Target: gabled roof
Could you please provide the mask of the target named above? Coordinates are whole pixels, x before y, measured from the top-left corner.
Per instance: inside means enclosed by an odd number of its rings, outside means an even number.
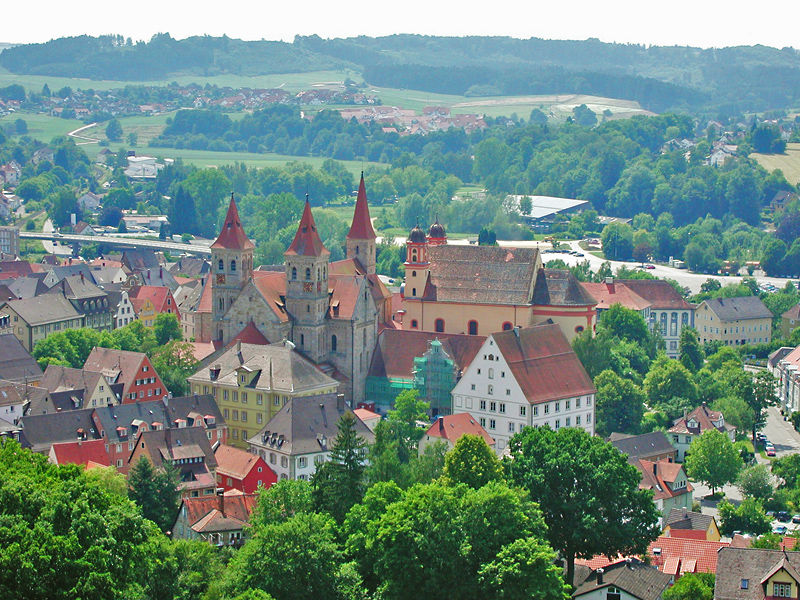
[[[269,345],[270,343],[266,337],[257,327],[253,321],[250,321],[233,339],[231,342],[239,342],[247,344],[260,345]]]
[[[763,303],[760,298],[753,296],[745,296],[747,297],[727,298],[711,298],[703,301],[710,310],[722,321],[729,321],[772,318],[773,316],[771,312]]]
[[[143,362],[147,360],[147,354],[106,348],[94,347],[84,365],[84,369],[104,373],[111,383],[123,384],[125,394],[136,379]],[[159,376],[151,365],[152,375]]]
[[[64,295],[69,299],[79,300],[84,299],[94,299],[101,298],[106,296],[106,292],[93,283],[93,278],[82,275],[73,275],[63,278],[46,293],[51,294],[60,294]]]
[[[103,376],[101,372],[78,369],[51,364],[49,364],[46,369],[40,384],[41,387],[53,392],[80,390],[89,390],[90,393],[94,391],[99,382]]]
[[[800,303],[798,303],[782,314],[782,318],[796,320],[800,319]]]
[[[724,422],[724,418],[721,412],[710,410],[705,402],[703,404],[692,411],[685,417],[678,419],[668,431],[668,433],[689,433],[695,435],[699,435],[708,430],[716,428],[723,433],[735,428]],[[723,419],[724,426],[720,428],[714,427],[714,422],[718,422]],[[698,424],[692,428],[687,425],[691,420]]]
[[[580,284],[597,302],[597,309],[608,309],[615,304],[620,304],[625,307],[639,312],[644,310],[651,306],[651,303],[640,296],[627,286],[620,282],[615,282],[613,281],[602,283],[581,282]]]
[[[137,447],[143,443],[148,457],[156,468],[161,467],[165,460],[171,462],[177,460],[195,458],[203,458],[204,467],[209,470],[216,469],[217,463],[213,450],[204,428],[200,427],[186,427],[143,431],[137,438]],[[186,465],[180,465],[181,470],[185,470]]]
[[[346,237],[350,239],[376,240],[376,235],[371,222],[365,188],[364,176],[362,171],[353,220],[349,231]]]
[[[180,320],[180,315],[175,301],[169,288],[167,287],[145,285],[143,286],[133,286],[128,292],[130,301],[134,306],[137,312],[141,311],[141,306],[144,300],[148,299],[153,303],[155,311],[159,313],[170,311]],[[168,300],[172,301],[168,304]]]
[[[531,327],[495,333],[491,335],[498,349],[509,366],[512,375],[520,386],[528,401],[532,404],[597,393],[593,383],[558,325],[554,324],[546,324]]]
[[[691,511],[684,508],[673,508],[670,512],[665,522],[672,529],[691,530],[707,532],[709,528],[714,520],[713,516]]]
[[[605,567],[601,583],[598,582],[598,573],[594,570],[586,580],[581,583],[573,593],[573,599],[610,586],[616,587],[623,590],[638,600],[659,600],[662,594],[671,582],[671,576],[660,571],[636,559],[626,559]]]
[[[37,297],[21,300],[11,300],[6,303],[13,310],[29,325],[33,326],[73,319],[82,319],[82,315],[76,310],[70,301],[60,294],[44,294]]]
[[[672,463],[665,459],[655,462],[641,459],[633,462],[634,466],[640,471],[642,478],[639,488],[641,489],[652,490],[654,494],[653,499],[657,500],[684,495],[693,491],[693,488],[687,479],[685,487],[673,489],[673,485],[675,481],[682,469],[682,465],[676,463]]]
[[[650,433],[634,436],[630,436],[618,437],[618,434],[612,434],[610,442],[615,447],[621,452],[628,455],[629,461],[635,459],[659,454],[670,453],[675,453],[675,448],[671,445],[663,431],[656,431]]]
[[[10,381],[14,381],[22,383],[40,380],[43,376],[43,372],[34,358],[25,349],[15,335],[11,334],[2,334],[0,337],[0,378]]]
[[[217,473],[235,478],[241,480],[247,477],[254,468],[260,466],[267,470],[263,473],[266,479],[268,475],[272,474],[274,481],[278,480],[271,468],[267,465],[265,461],[257,455],[221,443],[215,450],[215,456],[217,460]]]
[[[89,439],[96,439],[100,438],[92,420],[92,408],[41,415],[31,415],[23,417],[21,421],[27,442],[35,452],[48,452],[52,444],[60,442],[70,442],[76,440],[78,430],[82,428],[87,434]]]
[[[93,463],[106,466],[110,464],[110,460],[106,447],[106,441],[102,439],[82,441],[78,440],[71,442],[66,442],[53,444],[51,451],[51,458],[55,463],[60,465],[67,464],[76,464],[85,466],[89,463]]]
[[[533,304],[544,306],[595,306],[597,302],[580,284],[578,280],[567,270],[549,269],[541,268],[538,273],[533,295]]]
[[[623,284],[650,303],[653,310],[690,310],[695,307],[685,300],[669,282],[660,279],[648,280],[628,279],[630,280],[618,280],[618,283]]]
[[[721,549],[718,554],[715,593],[715,600],[748,600],[755,599],[762,600],[765,596],[763,582],[769,573],[774,573],[782,567],[791,566],[792,570],[786,569],[789,574],[796,573],[800,565],[800,553],[777,550],[726,547]],[[745,579],[749,581],[748,589],[742,589],[741,582]]]
[[[330,254],[329,250],[325,247],[319,235],[311,210],[310,204],[307,197],[301,220],[292,243],[283,256],[314,256],[318,257],[325,256]]]
[[[281,271],[254,271],[252,282],[274,315],[279,321],[284,323],[289,321],[289,316],[286,310],[284,301],[285,291],[285,273]]]
[[[152,249],[133,249],[124,251],[122,257],[121,261],[130,271],[142,271],[148,269],[157,269],[160,265],[157,257],[155,253]]]
[[[460,413],[452,415],[441,416],[432,424],[426,432],[427,436],[444,439],[454,444],[465,434],[476,435],[481,436],[488,446],[493,446],[495,441],[470,413]]]
[[[243,522],[249,522],[250,516],[257,503],[257,494],[229,494],[225,493],[223,501],[225,515]],[[213,510],[218,510],[220,506],[220,499],[214,495],[214,497],[188,498],[183,499],[178,513],[179,517],[185,510],[187,522],[192,526],[200,521]]]
[[[244,230],[239,217],[238,212],[233,193],[232,193],[227,213],[220,233],[217,239],[211,246],[212,249],[230,249],[243,250],[252,249],[256,246],[249,239]]]

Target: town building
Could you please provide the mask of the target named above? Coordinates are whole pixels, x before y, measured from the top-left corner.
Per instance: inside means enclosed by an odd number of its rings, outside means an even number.
[[[719,542],[721,538],[721,534],[715,518],[711,515],[691,511],[687,508],[673,508],[667,516],[664,527],[664,536],[674,538],[697,539]]]
[[[156,315],[163,313],[174,314],[180,322],[180,314],[171,290],[167,287],[143,285],[145,286],[134,286],[128,291],[128,295],[135,314],[137,319],[141,320],[145,326],[153,327]]]
[[[92,282],[93,281],[82,272],[78,275],[68,276],[60,280],[58,284],[53,286],[43,297],[63,295],[83,317],[83,326],[101,331],[110,331],[113,327],[114,307],[110,306],[107,293]]]
[[[494,449],[495,441],[470,413],[461,413],[452,415],[438,417],[421,438],[418,445],[419,454],[423,456],[426,447],[440,441],[445,443],[448,451],[453,449],[458,440],[465,434],[481,436],[488,446]]]
[[[686,573],[708,573],[715,574],[717,570],[717,561],[720,550],[731,545],[727,542],[666,536],[662,535],[649,545],[646,557],[650,564],[676,581]]]
[[[777,379],[776,386],[776,395],[780,403],[781,413],[790,414],[799,409],[800,405],[800,348],[783,347],[770,354],[767,367]]]
[[[403,329],[474,335],[486,335],[519,327],[526,328],[550,319],[560,326],[565,336],[570,340],[585,330],[593,331],[596,323],[596,300],[586,291],[569,271],[543,268],[538,248],[507,248],[495,246],[450,245],[442,224],[434,222],[427,235],[417,226],[410,232],[406,245],[405,280],[402,290],[403,300]]]
[[[13,382],[0,380],[0,419],[17,426],[24,414],[26,414],[32,404],[40,402],[49,397],[48,391],[40,387]]]
[[[581,282],[582,287],[597,301],[596,310],[599,318],[603,312],[609,309],[615,304],[619,304],[626,308],[633,310],[640,314],[646,323],[650,321],[650,313],[652,304],[637,294],[622,282],[615,282],[614,277],[607,277],[603,283]]]
[[[635,558],[626,558],[594,570],[582,565],[576,567],[572,598],[584,600],[661,600],[663,592],[667,589],[672,581],[670,576]]]
[[[147,356],[143,353],[118,350],[114,349],[94,347],[83,366],[84,370],[102,373],[111,384],[121,385],[121,402],[125,403],[145,400],[161,399],[168,396],[169,392]]]
[[[723,413],[719,411],[713,411],[708,408],[707,403],[703,402],[703,404],[675,422],[667,431],[667,435],[671,442],[678,452],[677,461],[684,462],[692,441],[706,431],[715,429],[729,436],[731,442],[735,441],[736,428],[725,423]]]
[[[590,434],[594,434],[596,389],[559,326],[554,324],[544,324],[526,328],[521,328],[490,334],[452,392],[453,414],[470,413],[497,443],[496,450],[502,453],[511,438],[525,427],[547,425],[554,429],[565,427],[581,427]]]
[[[76,310],[72,303],[61,294],[44,294],[44,295],[28,299],[10,300],[0,304],[0,310],[9,316],[14,334],[27,352],[31,352],[35,344],[52,334],[72,328],[79,328],[84,326],[84,316]]]
[[[246,494],[254,494],[260,489],[267,489],[278,481],[277,475],[260,456],[248,452],[231,446],[220,444],[214,450],[217,463],[217,469],[216,474],[218,487],[226,491],[233,489]]]
[[[781,336],[785,339],[789,337],[796,328],[800,326],[800,303],[797,303],[781,315]]]
[[[84,466],[85,468],[102,467],[107,467],[110,463],[107,450],[107,445],[106,441],[101,439],[84,441],[80,439],[72,442],[57,443],[52,446],[48,457],[50,462],[57,465],[74,464]]]
[[[15,257],[19,256],[20,246],[20,232],[19,227],[13,226],[0,226],[0,253],[7,256]]]
[[[701,343],[716,341],[732,346],[750,344],[767,343],[771,342],[772,313],[757,296],[749,296],[733,298],[713,298],[705,300],[696,308],[696,326]]]
[[[36,385],[43,377],[43,373],[37,362],[25,348],[17,337],[12,333],[2,333],[0,337],[0,379],[20,383]]]
[[[639,435],[612,433],[609,440],[612,445],[628,457],[628,461],[632,463],[639,460],[658,461],[666,460],[670,462],[675,462],[677,457],[677,451],[670,443],[663,431],[655,431],[650,433]]]
[[[653,499],[661,516],[660,520],[662,524],[674,509],[692,509],[693,489],[681,464],[664,459],[657,461],[639,459],[633,462],[634,466],[640,471],[642,478],[639,488],[653,492]]]
[[[197,372],[187,379],[193,392],[213,395],[231,429],[230,444],[238,448],[248,449],[247,440],[278,414],[280,410],[292,400],[304,396],[335,393],[340,383],[321,371],[311,362],[296,351],[290,342],[267,345],[243,343],[237,340],[222,351],[207,358]]]
[[[248,533],[251,514],[257,503],[257,496],[253,494],[236,494],[228,492],[223,494],[216,494],[212,497],[183,497],[176,519],[171,529],[171,539],[202,540],[216,546],[239,546],[245,542]]]
[[[781,550],[723,547],[718,552],[714,600],[759,600],[785,598],[797,598],[800,593],[800,557],[798,553]]]
[[[74,408],[91,408],[119,404],[120,399],[117,393],[121,393],[121,385],[114,390],[112,385],[102,372],[78,369],[49,364],[46,369],[43,378],[39,384],[41,388],[48,390],[51,394],[59,392],[81,392],[80,396],[70,394],[76,399]]]
[[[347,412],[353,412],[347,407],[343,394],[329,394],[299,397],[284,405],[275,417],[254,436],[247,440],[251,452],[263,458],[276,473],[280,480],[287,479],[309,480],[313,475],[318,465],[329,460],[331,447],[338,434],[338,424],[342,416]],[[374,433],[356,417],[356,433],[370,446],[375,440]]]

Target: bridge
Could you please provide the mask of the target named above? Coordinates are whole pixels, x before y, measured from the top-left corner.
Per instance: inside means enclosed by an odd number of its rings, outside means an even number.
[[[162,240],[147,240],[111,235],[97,235],[91,236],[85,235],[38,232],[20,232],[20,239],[34,239],[55,241],[69,245],[79,244],[100,244],[123,247],[136,248],[150,248],[154,250],[166,250],[174,254],[187,253],[207,257],[211,257],[211,249],[207,246],[179,243]]]

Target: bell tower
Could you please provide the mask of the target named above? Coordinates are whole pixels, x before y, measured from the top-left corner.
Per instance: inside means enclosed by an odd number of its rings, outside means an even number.
[[[218,238],[211,246],[212,256],[212,316],[213,328],[212,333],[213,339],[224,341],[226,316],[228,310],[252,276],[254,244],[248,238],[242,226],[233,194],[232,192],[228,210]]]
[[[320,237],[315,224],[307,197],[304,210],[297,232],[291,245],[285,253],[286,283],[286,309],[292,317],[292,340],[296,347],[314,361],[319,363],[325,356],[325,322],[329,301],[328,273],[330,258],[330,253],[324,245]]]
[[[406,242],[407,250],[407,256],[404,264],[405,268],[405,282],[403,292],[404,297],[410,299],[415,299],[423,296],[428,276],[430,264],[427,256],[428,250],[428,238],[418,224],[410,232]]]
[[[368,275],[376,274],[376,235],[371,222],[365,188],[364,176],[362,171],[354,215],[350,230],[346,237],[346,251],[347,259],[357,259]]]

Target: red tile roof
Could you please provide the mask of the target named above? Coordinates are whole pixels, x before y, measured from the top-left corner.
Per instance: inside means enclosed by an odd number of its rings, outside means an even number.
[[[623,284],[644,299],[652,304],[652,309],[659,310],[689,310],[695,307],[686,301],[667,281],[658,279],[652,280],[618,280],[618,283]]]
[[[253,283],[275,315],[282,322],[289,322],[289,316],[286,311],[284,303],[285,285],[285,273],[281,271],[253,271]]]
[[[460,413],[458,414],[443,416],[436,420],[426,432],[428,436],[440,438],[447,440],[454,444],[465,434],[476,435],[483,437],[487,444],[491,446],[495,444],[495,441],[470,413]]]
[[[160,286],[150,286],[149,285],[132,287],[128,292],[129,298],[137,313],[140,311],[145,299],[150,299],[157,313],[170,312],[176,316],[180,322],[180,315],[173,296],[169,288]]]
[[[243,343],[259,345],[267,345],[270,343],[264,334],[260,331],[252,320],[230,341],[233,342],[239,341]]]
[[[250,516],[257,503],[257,496],[254,494],[230,494],[226,493],[224,496],[224,511],[225,515],[248,523]],[[196,524],[213,510],[218,510],[220,506],[220,499],[214,495],[213,497],[191,498],[184,498],[182,502],[183,506],[186,510],[188,523],[192,525]]]
[[[708,430],[715,428],[724,433],[728,431],[731,427],[726,424],[720,428],[715,427],[714,422],[719,422],[723,417],[722,412],[709,410],[705,401],[702,405],[692,411],[685,417],[678,419],[668,431],[670,433],[690,433],[695,435],[699,435]],[[697,423],[697,427],[689,428],[687,423],[692,420]]]
[[[104,439],[68,442],[52,444],[51,454],[57,464],[61,465],[66,464],[71,464],[86,465],[91,462],[101,465],[108,466],[110,462],[109,456],[105,446],[106,442]]]
[[[682,469],[682,465],[677,463],[672,463],[667,459],[663,459],[657,462],[642,460],[635,461],[634,464],[642,475],[642,480],[640,484],[640,489],[648,489],[654,491],[654,500],[674,497],[683,495],[694,491],[691,485],[687,480],[686,487],[673,490],[673,485],[678,475]],[[657,469],[654,473],[654,467]]]
[[[286,256],[320,256],[329,255],[330,253],[324,245],[320,237],[315,224],[308,199],[306,200],[304,211],[293,242],[284,254]]]
[[[626,308],[632,309],[638,312],[644,310],[652,304],[634,292],[626,285],[618,282],[598,283],[581,282],[581,284],[589,293],[593,297],[597,300],[597,309],[608,309],[614,304],[620,304]]]
[[[545,324],[527,328],[517,329],[492,334],[496,345],[509,366],[513,376],[522,389],[528,401],[532,404],[596,393],[593,383],[558,325],[554,324]]]
[[[201,297],[196,310],[197,313],[212,313],[213,301],[211,279],[211,272],[205,278],[202,285],[204,286]]]
[[[267,470],[263,473],[266,480],[271,473],[273,479],[269,484],[277,482],[277,477],[270,467],[257,455],[224,444],[220,444],[214,452],[217,463],[217,473],[242,480],[248,476],[252,469],[261,466]]]
[[[346,237],[349,239],[356,239],[373,240],[377,237],[373,228],[370,217],[365,188],[364,177],[362,172],[361,177],[352,225]]]
[[[665,565],[669,559],[679,559],[681,564],[678,572],[701,572],[716,573],[717,559],[718,550],[723,547],[730,546],[727,542],[696,540],[661,536],[649,546],[647,553],[650,559],[651,564],[665,573]],[[690,571],[682,565],[687,561],[691,561],[686,567],[693,567],[695,571]]]
[[[255,248],[255,246],[248,238],[242,226],[234,198],[232,192],[228,211],[219,236],[211,246],[212,249],[217,248],[242,250]]]

